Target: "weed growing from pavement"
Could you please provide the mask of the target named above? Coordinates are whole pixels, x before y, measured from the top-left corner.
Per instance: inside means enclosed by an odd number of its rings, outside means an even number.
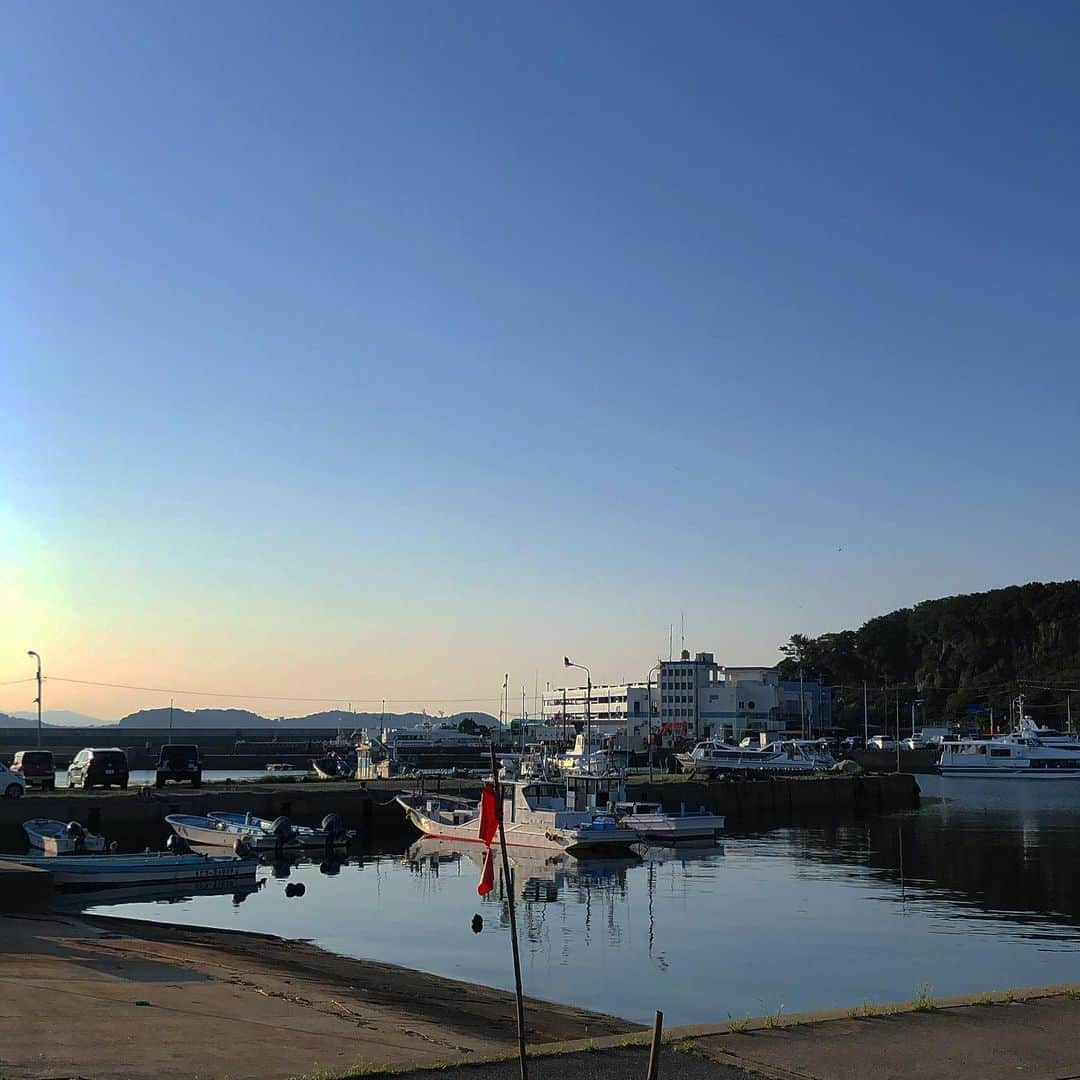
[[[919,989],[911,1004],[912,1010],[916,1012],[930,1012],[936,1010],[936,1004],[930,993],[931,987],[924,983]]]

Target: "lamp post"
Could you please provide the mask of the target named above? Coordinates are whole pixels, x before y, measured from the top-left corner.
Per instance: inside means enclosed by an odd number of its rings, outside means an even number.
[[[29,650],[27,655],[35,658],[37,663],[36,677],[37,683],[37,696],[36,700],[37,708],[37,744],[40,748],[42,744],[42,664],[40,655],[35,650]]]
[[[648,752],[649,774],[650,784],[653,780],[653,727],[652,723],[653,715],[653,711],[651,691],[653,683],[652,677],[654,672],[658,672],[661,668],[661,664],[657,663],[650,670],[647,677],[649,741]]]
[[[573,667],[586,671],[587,677],[587,689],[585,719],[586,724],[585,747],[587,770],[591,774],[591,672],[587,666],[572,662],[568,656],[564,656],[564,666],[568,668]]]

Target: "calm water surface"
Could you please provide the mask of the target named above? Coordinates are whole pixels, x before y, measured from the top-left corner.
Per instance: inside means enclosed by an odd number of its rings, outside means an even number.
[[[925,798],[919,811],[839,824],[727,833],[721,848],[689,852],[656,851],[639,860],[546,862],[540,857],[513,857],[524,980],[528,994],[647,1021],[659,1007],[672,1024],[909,998],[926,984],[935,996],[1080,979],[1080,783],[1031,783],[919,777]],[[305,896],[288,898],[285,879],[265,869],[259,889],[246,896],[206,895],[169,902],[126,899],[92,908],[98,912],[304,937],[341,954],[383,960],[495,986],[512,987],[504,881],[483,901],[475,893],[480,868],[477,848],[423,840],[402,854],[360,855],[339,868],[312,864],[291,867],[287,881],[305,883]],[[474,912],[484,916],[481,934],[469,928]]]
[[[305,769],[291,769],[268,774],[266,770],[220,769],[216,770],[203,770],[203,782],[222,781],[229,778],[236,780],[259,779],[269,775],[280,777],[305,775]],[[129,771],[129,786],[153,786],[156,781],[156,771],[152,769],[148,770],[138,770],[134,769]],[[67,770],[56,770],[55,781],[57,789],[68,787]],[[170,788],[176,785],[170,784]],[[182,787],[188,787],[185,783]]]

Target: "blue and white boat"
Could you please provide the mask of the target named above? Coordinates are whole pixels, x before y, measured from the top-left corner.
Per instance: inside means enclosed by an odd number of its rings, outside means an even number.
[[[314,847],[345,846],[355,834],[345,829],[340,817],[335,814],[328,814],[323,820],[319,828],[289,824],[292,830],[290,842],[293,846]],[[275,820],[264,819],[250,813],[210,812],[208,818],[253,834],[261,833],[269,837],[278,837],[279,823],[286,819],[279,818]]]
[[[227,855],[173,854],[165,852],[149,852],[142,854],[118,855],[70,855],[60,858],[45,856],[4,856],[4,860],[50,871],[54,884],[66,887],[93,888],[106,886],[190,882],[212,882],[221,883],[253,878],[260,863],[254,858],[243,858]]]

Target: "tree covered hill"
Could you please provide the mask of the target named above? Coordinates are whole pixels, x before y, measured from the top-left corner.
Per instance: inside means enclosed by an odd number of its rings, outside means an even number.
[[[780,667],[786,677],[798,679],[800,664],[805,678],[834,686],[834,720],[848,727],[862,726],[863,680],[869,685],[871,722],[894,724],[897,698],[905,727],[911,700],[922,699],[918,720],[958,719],[981,706],[992,707],[996,717],[1006,715],[1010,701],[1019,693],[1025,694],[1025,707],[1040,721],[1065,724],[1067,687],[1080,688],[1080,580],[1055,583],[1036,583],[927,601],[870,620],[857,630],[846,630],[813,638],[797,633],[780,649],[786,656]],[[1072,699],[1073,723],[1080,725],[1080,695]]]

